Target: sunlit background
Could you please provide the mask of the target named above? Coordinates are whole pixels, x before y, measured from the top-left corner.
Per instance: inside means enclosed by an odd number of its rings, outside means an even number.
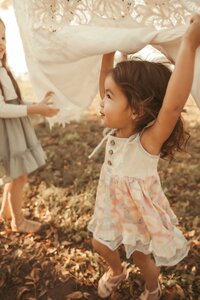
[[[25,76],[27,72],[27,68],[24,55],[23,46],[21,40],[18,26],[16,20],[13,7],[14,6],[10,5],[9,1],[0,1],[0,17],[4,22],[6,26],[6,40],[8,60],[8,63],[15,76],[20,77]]]

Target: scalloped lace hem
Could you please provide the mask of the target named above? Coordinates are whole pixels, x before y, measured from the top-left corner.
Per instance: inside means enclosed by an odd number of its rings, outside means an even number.
[[[156,266],[173,266],[180,262],[180,261],[186,257],[189,251],[189,243],[180,232],[177,228],[176,233],[179,240],[177,247],[173,241],[167,242],[167,246],[161,249],[157,249],[153,244],[152,239],[149,243],[145,244],[145,242],[138,238],[131,242],[126,241],[122,236],[117,237],[114,241],[107,241],[99,237],[95,232],[94,228],[89,223],[88,230],[93,233],[93,237],[99,242],[103,244],[113,251],[118,250],[119,246],[124,245],[125,250],[127,259],[129,259],[134,252],[137,251],[144,253],[146,255],[152,254],[155,261]]]

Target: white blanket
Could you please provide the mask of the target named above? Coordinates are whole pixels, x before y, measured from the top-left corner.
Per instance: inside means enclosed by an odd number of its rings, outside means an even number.
[[[61,110],[59,114],[51,120],[52,124],[56,122],[64,124],[78,116],[87,108],[98,92],[98,83],[102,54],[118,50],[127,53],[135,53],[150,43],[162,52],[173,62],[175,61],[181,38],[187,27],[187,19],[193,13],[200,13],[199,0],[185,1],[171,0],[167,1],[117,0],[84,0],[80,1],[52,0],[14,0],[14,7],[24,46],[27,64],[33,86],[39,99],[41,99],[48,89],[55,92],[55,103]],[[200,108],[200,48],[197,48],[192,95]]]

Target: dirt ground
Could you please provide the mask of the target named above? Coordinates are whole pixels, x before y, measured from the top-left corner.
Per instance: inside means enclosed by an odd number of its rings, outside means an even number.
[[[39,117],[33,120],[39,138],[47,154],[48,160],[46,166],[31,176],[25,191],[25,214],[30,218],[41,221],[44,225],[42,231],[37,235],[12,233],[9,224],[0,222],[0,300],[59,300],[82,299],[95,300],[99,299],[96,293],[98,280],[105,270],[105,263],[91,248],[90,235],[87,230],[87,224],[93,211],[97,182],[104,154],[103,150],[89,161],[88,156],[102,138],[102,131],[96,115],[98,98],[96,99],[90,109],[85,113],[80,121],[75,121],[63,128],[56,125],[50,133],[48,124]],[[199,271],[200,261],[199,239],[200,235],[200,215],[200,116],[199,111],[191,99],[187,105],[185,115],[191,136],[188,146],[188,152],[177,155],[175,160],[171,163],[161,160],[159,167],[163,188],[180,222],[179,226],[190,243],[190,251],[188,256],[175,267],[162,268],[161,280],[163,291],[163,300],[177,300],[181,299],[192,300],[200,300],[200,275]],[[143,280],[138,269],[132,265],[131,260],[126,260],[122,246],[120,252],[127,265],[129,272],[129,277],[113,295],[110,299],[115,300],[125,300],[136,299],[143,289]],[[25,98],[35,98],[25,82],[20,82]]]

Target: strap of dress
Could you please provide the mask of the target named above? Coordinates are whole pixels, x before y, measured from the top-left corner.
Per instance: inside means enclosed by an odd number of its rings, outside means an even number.
[[[103,138],[100,142],[95,148],[92,152],[88,157],[89,159],[92,158],[101,147],[106,140],[107,140],[108,136],[112,135],[116,130],[117,129],[111,129]]]
[[[155,122],[155,120],[150,121],[142,130],[141,130],[139,134],[139,139],[143,133],[144,132],[146,128],[151,127]]]

